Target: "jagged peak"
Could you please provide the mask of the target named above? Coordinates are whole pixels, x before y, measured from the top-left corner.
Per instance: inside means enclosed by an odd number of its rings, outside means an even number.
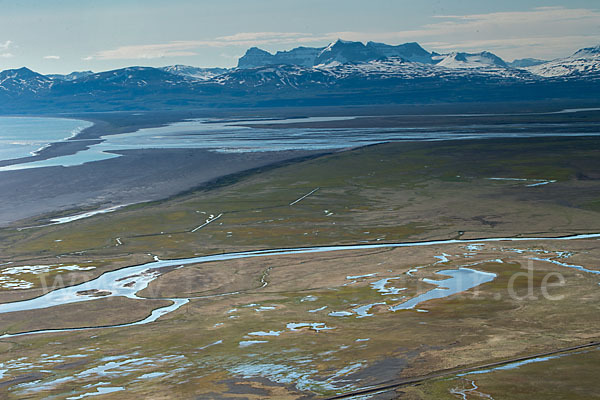
[[[22,74],[37,74],[37,73],[26,67],[19,67],[21,68],[9,69],[2,72],[8,72]]]
[[[408,42],[396,45],[392,45],[388,44],[382,42],[368,41],[366,45],[366,46],[370,47],[375,46],[380,46],[399,47],[416,48],[421,49],[425,51],[425,49],[417,42]]]
[[[344,40],[340,38],[339,38],[334,42],[332,42],[332,45],[341,44],[348,44],[361,43],[362,45],[362,42],[356,41],[350,41]]]
[[[333,49],[334,48],[347,45],[357,45],[364,46],[363,42],[357,41],[349,41],[338,38],[336,41],[332,42],[327,46],[325,48],[323,51],[329,51]]]
[[[11,69],[5,70],[0,73],[5,76],[9,75],[13,78],[18,78],[25,79],[34,77],[38,79],[44,79],[51,80],[45,76],[34,71],[26,67],[20,67],[22,68]]]
[[[259,54],[262,55],[266,54],[268,55],[272,55],[271,53],[265,50],[259,48],[255,46],[253,46],[248,49],[245,54],[248,55],[255,55]]]
[[[31,73],[35,72],[30,69],[26,67],[22,67],[17,69],[14,71],[23,72],[25,72]]]
[[[593,55],[600,55],[600,44],[595,46],[580,49],[572,55],[574,56],[572,57],[577,57]]]

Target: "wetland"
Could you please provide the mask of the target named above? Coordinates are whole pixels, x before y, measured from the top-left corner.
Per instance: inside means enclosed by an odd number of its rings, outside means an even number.
[[[141,154],[159,154],[156,170],[126,169],[141,185],[162,165],[166,171],[156,186],[182,171],[168,165],[188,153],[183,169],[204,165],[210,159],[234,166],[188,176],[170,189],[134,197],[108,197],[101,203],[82,187],[82,205],[60,196],[33,214],[7,217],[0,233],[0,395],[5,398],[181,398],[328,398],[368,390],[359,398],[464,399],[489,398],[548,398],[549,393],[569,393],[574,398],[592,398],[597,392],[589,373],[599,358],[596,347],[539,357],[535,355],[598,341],[600,285],[600,139],[594,132],[600,113],[596,110],[503,117],[521,126],[498,126],[497,116],[448,115],[423,117],[373,116],[366,109],[360,119],[332,113],[328,117],[304,121],[292,112],[286,124],[263,120],[238,128],[249,116],[227,117],[234,130],[269,129],[280,136],[300,128],[308,139],[320,140],[331,129],[328,145],[274,148],[231,154],[209,143],[205,148],[121,149],[118,157],[71,166],[64,165],[0,172],[4,184],[27,175],[39,194],[41,178],[55,173],[62,179],[70,174],[139,163]],[[86,140],[105,140],[97,146],[112,146],[129,129],[126,115],[112,115],[94,126],[120,126],[114,138],[80,136]],[[370,142],[344,142],[334,147],[336,129],[357,129],[362,125]],[[196,121],[197,115],[177,116],[132,132],[166,133],[185,118]],[[444,126],[456,140],[416,131],[423,139],[390,137],[385,129],[437,132]],[[529,361],[488,368],[477,367],[523,357]],[[500,134],[507,129],[524,130],[524,119],[533,121],[524,135]],[[423,376],[419,383],[384,387]],[[538,382],[553,382],[543,389]]]

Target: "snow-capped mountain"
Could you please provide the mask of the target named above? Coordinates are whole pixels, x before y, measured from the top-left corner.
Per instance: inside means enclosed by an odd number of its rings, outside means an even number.
[[[490,52],[484,51],[485,52],[475,53],[453,52],[448,54],[433,56],[433,59],[436,65],[448,68],[473,68],[492,67],[507,68],[508,66],[501,58]]]
[[[176,75],[185,76],[195,78],[199,80],[206,81],[212,79],[229,71],[229,69],[225,68],[202,68],[184,65],[173,65],[159,68],[160,70]]]
[[[243,69],[262,67],[272,65],[296,65],[306,67],[311,67],[315,65],[315,60],[325,48],[298,47],[288,51],[280,51],[275,54],[274,55],[266,51],[253,46],[252,48],[248,49],[245,55],[238,60],[238,68]]]
[[[600,92],[600,46],[583,49],[569,57],[526,67],[519,66],[538,61],[505,62],[490,52],[471,53],[457,52],[443,55],[427,51],[414,42],[395,46],[371,42],[366,44],[339,40],[323,48],[301,47],[273,54],[257,48],[250,48],[239,61],[240,68],[231,69],[205,68],[177,65],[159,68],[131,67],[97,73],[78,72],[67,75],[44,76],[25,68],[0,72],[0,113],[31,112],[97,111],[134,109],[157,109],[191,107],[248,107],[294,105],[333,105],[489,101],[520,101],[546,99],[597,99]]]
[[[600,79],[600,44],[598,46],[581,49],[569,57],[554,60],[528,68],[527,69],[534,74],[549,78],[554,77],[569,78],[584,77]]]
[[[400,58],[406,61],[425,63],[429,64],[433,62],[432,57],[434,54],[429,52],[424,49],[416,42],[407,43],[395,46],[382,43],[367,42],[366,47],[374,50],[380,57],[391,58]]]
[[[45,76],[32,71],[30,69],[22,67],[24,68],[7,70],[0,72],[0,91],[13,96],[35,93],[40,93],[48,90],[52,85],[52,80]]]
[[[406,62],[434,65],[452,69],[511,68],[506,62],[496,55],[487,51],[476,53],[455,52],[447,54],[440,54],[423,49],[418,43],[407,43],[399,45],[388,45],[383,43],[369,42],[365,45],[361,42],[338,40],[322,48],[299,47],[288,51],[282,51],[272,54],[264,50],[254,47],[248,50],[244,56],[239,59],[238,69],[247,69],[278,65],[294,65],[304,67],[316,67],[321,68],[327,66],[368,63],[387,59]]]
[[[316,61],[323,52],[330,53],[333,43],[329,46],[320,48],[304,47],[298,47],[288,51],[278,51],[275,55],[264,50],[254,47],[248,49],[244,56],[239,59],[238,64],[238,69],[245,69],[262,67],[274,65],[295,65],[305,67],[311,67],[317,65]]]
[[[387,58],[385,59],[356,64],[343,64],[339,65],[333,64],[316,67],[339,78],[351,76],[369,79],[404,79],[409,80],[413,79],[434,78],[442,80],[448,79],[471,78],[483,78],[533,80],[537,78],[527,71],[486,65],[479,65],[475,62],[465,65],[461,64],[453,67],[437,64],[431,64],[405,61],[399,58]]]
[[[366,46],[360,42],[344,41],[338,38],[338,40],[330,44],[320,52],[314,61],[314,65],[325,65],[333,63],[337,64],[358,63],[371,61],[383,57],[380,53],[376,52],[375,49]]]
[[[510,67],[517,68],[525,68],[534,66],[542,64],[548,62],[547,60],[544,60],[532,58],[524,58],[522,59],[515,59],[514,61],[507,63]]]
[[[274,55],[268,52],[257,47],[250,47],[246,52],[238,61],[237,68],[242,69],[256,68],[270,65],[274,65],[278,64],[274,59]],[[286,64],[284,63],[278,63],[281,64]]]
[[[414,71],[423,70],[422,64],[429,65],[434,65],[454,70],[470,69],[475,70],[494,70],[501,75],[513,75],[517,73],[507,71],[513,69],[525,70],[534,75],[544,77],[561,77],[588,76],[600,73],[600,46],[581,49],[570,57],[551,61],[547,61],[529,58],[517,60],[508,63],[493,53],[486,51],[476,53],[458,52],[453,52],[446,54],[440,54],[423,49],[418,43],[407,43],[393,46],[381,43],[369,42],[365,45],[361,42],[344,41],[339,39],[323,48],[300,47],[287,51],[280,51],[274,54],[255,47],[249,49],[244,56],[239,59],[238,69],[254,69],[268,66],[291,65],[308,68],[322,68],[353,64],[357,65],[365,63],[373,65],[382,60],[394,60],[396,66],[400,66],[402,62],[413,62]],[[383,63],[389,67],[391,63]],[[403,72],[407,68],[402,67]]]
[[[280,65],[276,66],[268,66],[251,69],[237,69],[216,78],[214,81],[223,87],[257,91],[255,90],[286,89],[298,90],[304,88],[325,87],[335,83],[335,76],[325,71],[315,68],[310,68],[293,65]]]
[[[346,41],[339,39],[327,46],[318,48],[306,47],[298,47],[288,51],[280,51],[274,54],[255,47],[249,49],[244,56],[239,59],[238,68],[243,69],[254,68],[275,65],[295,65],[305,67],[313,67],[318,65],[356,63],[366,62],[388,58],[400,58],[404,60],[425,63],[432,63],[432,55],[416,43],[410,43],[394,46],[381,43],[369,42],[365,45],[361,42]]]
[[[584,58],[597,58],[600,54],[600,45],[597,45],[597,46],[585,48],[578,50],[572,57],[577,58],[575,57]]]
[[[179,84],[188,81],[185,77],[166,72],[156,68],[146,67],[128,67],[121,69],[114,70],[83,76],[78,79],[71,81],[72,84],[79,85],[92,85],[99,84],[107,87],[116,86],[121,87],[126,86],[133,87],[131,86],[141,87],[156,84]]]
[[[80,103],[87,104],[113,98],[130,98],[129,102],[143,104],[145,97],[159,94],[168,97],[179,91],[186,91],[197,81],[193,78],[176,75],[152,67],[129,67],[125,68],[92,74],[70,81],[54,81],[51,92],[53,102]],[[92,104],[92,108],[97,106]]]

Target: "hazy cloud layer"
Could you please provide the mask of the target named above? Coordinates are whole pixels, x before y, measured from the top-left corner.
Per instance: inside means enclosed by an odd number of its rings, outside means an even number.
[[[126,59],[151,59],[168,57],[189,56],[197,55],[198,50],[206,47],[221,48],[235,46],[254,46],[280,44],[313,43],[323,39],[309,34],[284,32],[248,32],[227,36],[218,37],[212,40],[201,40],[177,41],[161,44],[151,44],[124,46],[109,50],[102,51],[85,58],[87,60],[98,59],[103,60]]]
[[[600,12],[586,9],[571,9],[560,7],[542,7],[530,11],[510,12],[501,12],[456,16],[436,16],[440,22],[428,24],[417,30],[380,33],[371,34],[362,32],[340,32],[336,34],[350,40],[371,40],[397,43],[411,41],[418,41],[423,45],[438,51],[445,52],[460,50],[470,51],[485,50],[496,51],[506,56],[515,58],[535,55],[549,58],[565,56],[583,46],[600,42]]]
[[[425,25],[415,30],[388,32],[333,32],[317,35],[298,32],[246,32],[204,40],[176,41],[159,44],[130,45],[98,52],[84,59],[104,60],[149,59],[172,57],[196,56],[202,48],[210,47],[214,48],[264,46],[275,48],[287,48],[299,45],[321,45],[326,42],[341,38],[348,40],[367,41],[371,40],[395,44],[413,41],[417,41],[428,48],[442,52],[461,50],[469,51],[484,50],[495,51],[507,58],[529,57],[533,56],[551,58],[568,55],[582,46],[597,43],[600,39],[600,11],[587,9],[556,7],[543,7],[526,11],[498,12],[483,14],[435,16],[437,22]]]

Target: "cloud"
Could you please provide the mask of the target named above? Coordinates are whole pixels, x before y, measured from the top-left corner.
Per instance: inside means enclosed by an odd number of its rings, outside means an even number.
[[[167,43],[132,45],[101,51],[84,58],[84,60],[151,59],[171,57],[195,56],[203,48],[217,48],[263,46],[286,48],[308,44],[321,45],[339,38],[366,42],[370,40],[395,44],[416,41],[426,45],[428,49],[444,52],[455,50],[472,51],[490,50],[498,52],[500,56],[509,58],[524,57],[553,58],[569,54],[581,47],[596,44],[600,41],[600,11],[581,8],[549,7],[539,7],[527,11],[497,12],[484,14],[446,15],[432,17],[434,22],[413,30],[385,32],[365,32],[347,31],[316,34],[297,32],[244,32],[207,40],[172,41]]]
[[[9,51],[8,50],[14,47],[13,42],[9,40],[7,40],[3,42],[0,42],[0,58],[5,58],[5,59],[14,57],[14,54]]]
[[[243,42],[252,41],[257,42],[272,41],[296,39],[307,36],[307,33],[287,32],[247,32],[243,33],[238,33],[234,35],[217,37],[216,41],[233,42]]]
[[[4,41],[6,42],[0,42],[0,50],[7,50],[12,46],[13,42],[9,40]]]
[[[329,35],[342,37],[352,40],[369,40],[399,43],[410,41],[417,41],[438,51],[447,51],[459,49],[467,51],[486,50],[497,51],[507,56],[524,57],[557,57],[566,55],[581,47],[600,43],[600,11],[588,9],[557,7],[540,7],[528,11],[498,12],[483,14],[455,15],[445,15],[433,17],[437,22],[424,25],[420,29],[404,31],[371,33],[359,32],[337,32]]]
[[[46,55],[48,56],[44,56],[43,59],[48,60],[60,60],[61,57],[56,55]]]
[[[135,45],[119,47],[115,49],[100,51],[91,56],[84,58],[84,60],[93,60],[91,59],[108,60],[135,59],[152,59],[170,57],[192,56],[198,54],[191,50],[201,46],[201,42],[182,41],[163,44]]]
[[[236,46],[241,46],[245,47],[252,46],[280,44],[293,44],[311,42],[315,42],[323,38],[309,34],[292,32],[245,32],[227,36],[223,36],[210,40],[173,41],[168,43],[123,46],[113,49],[100,51],[83,59],[90,60],[96,59],[101,60],[134,59],[151,59],[171,57],[193,56],[198,54],[197,51],[202,48],[222,48]]]

